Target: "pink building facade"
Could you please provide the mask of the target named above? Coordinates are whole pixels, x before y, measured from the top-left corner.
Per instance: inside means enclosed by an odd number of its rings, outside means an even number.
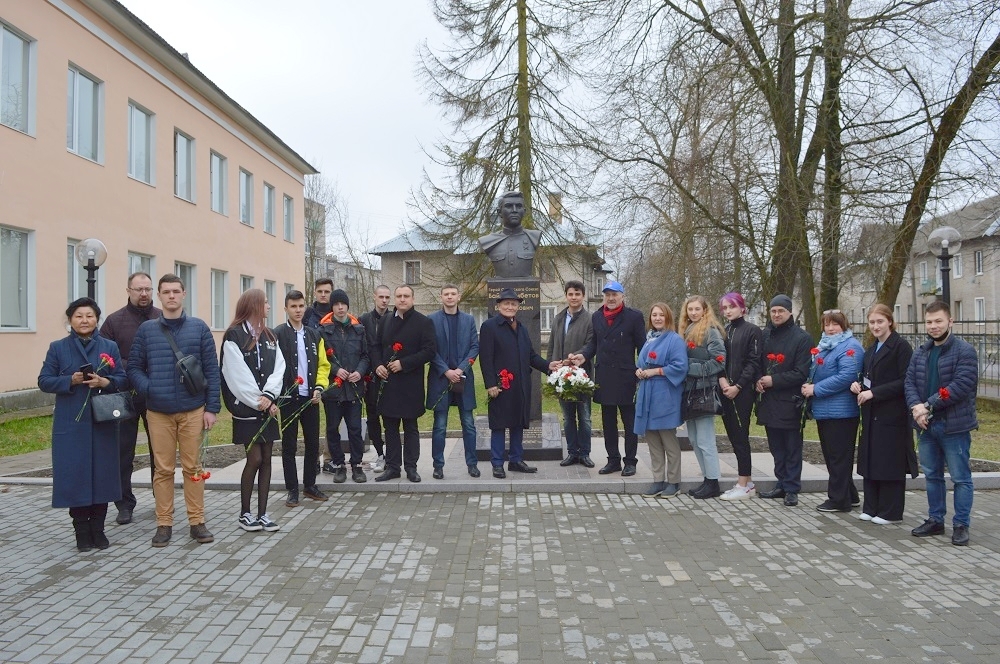
[[[126,304],[126,276],[141,269],[153,275],[154,284],[161,274],[176,273],[186,281],[188,313],[203,319],[222,336],[240,292],[252,287],[266,290],[279,323],[282,299],[287,288],[303,288],[304,225],[303,200],[304,176],[316,172],[306,161],[222,91],[146,25],[113,0],[0,0],[0,347],[4,368],[0,373],[0,392],[33,387],[48,343],[66,334],[65,304],[87,293],[86,273],[72,258],[75,241],[97,237],[107,246],[108,259],[98,273],[97,298],[106,315]]]

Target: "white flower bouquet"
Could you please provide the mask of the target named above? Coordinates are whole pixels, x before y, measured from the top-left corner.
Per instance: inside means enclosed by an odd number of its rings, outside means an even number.
[[[563,401],[578,401],[591,396],[595,390],[597,386],[585,371],[580,367],[563,366],[550,374],[543,386],[544,393],[549,396],[554,396]]]

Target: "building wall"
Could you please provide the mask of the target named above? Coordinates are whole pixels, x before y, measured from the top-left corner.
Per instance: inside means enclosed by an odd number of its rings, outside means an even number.
[[[150,54],[82,3],[72,0],[31,1],[0,0],[0,21],[32,39],[33,132],[25,133],[0,124],[0,227],[27,233],[29,246],[27,290],[28,326],[0,328],[6,366],[0,377],[0,391],[34,386],[48,343],[66,334],[65,308],[70,291],[67,241],[95,237],[106,243],[109,257],[99,273],[98,301],[107,314],[125,305],[130,251],[151,257],[153,278],[175,270],[175,260],[194,266],[195,283],[188,285],[188,302],[194,315],[212,322],[211,270],[226,271],[224,325],[229,323],[244,275],[253,278],[255,287],[264,288],[266,280],[274,282],[278,310],[286,284],[303,285],[303,173],[255,138],[252,133],[155,60]],[[67,150],[67,70],[72,64],[101,81],[100,149],[96,163]],[[128,176],[128,120],[130,100],[154,113],[153,181],[150,185]],[[174,196],[174,128],[194,138],[193,202]],[[227,209],[225,215],[210,210],[210,150],[227,157]],[[251,226],[240,222],[239,174],[241,167],[253,174]],[[275,235],[264,233],[264,182],[275,188]],[[282,197],[292,198],[292,242],[283,238]]]

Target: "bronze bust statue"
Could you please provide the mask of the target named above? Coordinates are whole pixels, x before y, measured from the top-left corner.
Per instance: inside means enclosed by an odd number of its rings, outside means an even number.
[[[496,277],[505,278],[528,277],[532,276],[533,259],[541,238],[541,231],[525,229],[520,225],[525,211],[523,195],[515,191],[503,194],[498,203],[497,211],[503,223],[501,232],[487,235],[479,238],[480,246],[492,262]]]

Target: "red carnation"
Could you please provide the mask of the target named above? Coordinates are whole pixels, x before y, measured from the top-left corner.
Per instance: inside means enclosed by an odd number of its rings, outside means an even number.
[[[775,361],[779,364],[784,362],[785,358],[784,354],[778,353],[775,357]]]
[[[469,358],[468,360],[470,367],[474,365],[476,361],[476,358]]]
[[[399,342],[393,343],[392,350],[397,353],[399,352],[403,349],[403,345]]]
[[[948,400],[950,397],[950,393],[947,387],[943,387],[938,390],[939,397],[943,400]]]
[[[696,344],[694,343],[695,342],[689,341],[687,345],[689,349],[693,349],[696,348]]]
[[[101,353],[100,356],[101,360],[107,364],[111,369],[115,368],[115,364],[114,360],[110,355],[105,353]]]
[[[202,475],[202,479],[206,480],[210,478],[212,474],[208,471],[203,471]]]
[[[333,382],[335,387],[340,388],[343,384],[342,378],[336,377]]]
[[[200,476],[196,475],[192,475],[191,477],[191,481],[193,482],[197,482],[201,480]]]
[[[366,383],[371,383],[373,380],[372,376],[366,374],[363,379]]]
[[[331,347],[326,349],[326,353],[327,357],[332,357],[334,354],[334,349]]]
[[[301,376],[297,376],[294,382],[298,385],[303,385],[305,381],[304,380]]]
[[[777,356],[773,353],[769,353],[766,355],[766,359],[770,361],[775,361]]]
[[[652,359],[656,359],[657,357],[657,353],[654,351],[650,351],[648,355],[649,358]]]
[[[816,364],[819,365],[823,365],[824,363],[824,359],[822,358],[817,358],[816,360]]]
[[[820,352],[821,351],[817,348],[819,347],[813,347],[810,351],[811,354],[814,355],[814,356],[819,354]]]
[[[725,358],[723,355],[719,355],[715,357],[716,361],[720,363],[724,363],[725,362]]]
[[[853,349],[849,349],[846,351],[846,355],[849,357],[853,357],[855,354],[855,350]]]

